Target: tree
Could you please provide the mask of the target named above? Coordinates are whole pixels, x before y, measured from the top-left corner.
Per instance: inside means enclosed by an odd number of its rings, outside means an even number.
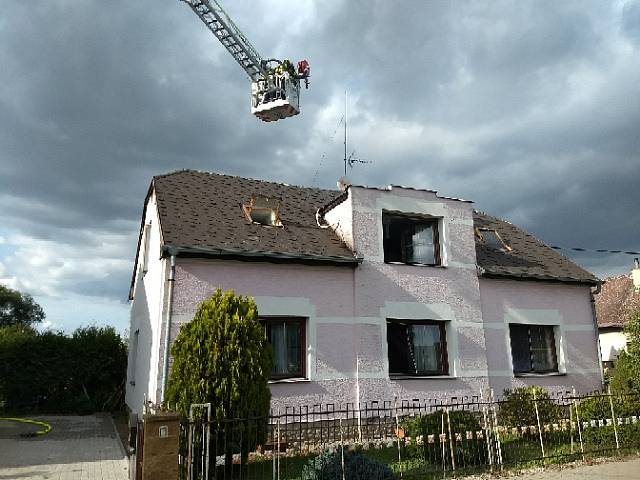
[[[636,312],[625,324],[624,331],[627,337],[627,348],[626,352],[622,351],[617,360],[610,386],[615,393],[631,393],[640,394],[640,312]]]
[[[124,409],[124,389],[127,355],[125,343],[112,327],[80,327],[70,337],[60,332],[47,331],[39,333],[29,326],[16,325],[0,328],[0,407],[12,411],[66,412],[83,414],[106,410],[115,411]]]
[[[212,435],[212,444],[223,445],[227,468],[231,467],[231,454],[239,449],[244,462],[249,451],[257,443],[264,441],[270,405],[270,394],[268,382],[272,367],[272,357],[271,350],[258,319],[258,311],[255,303],[251,298],[235,295],[233,291],[223,292],[218,288],[211,298],[204,301],[199,305],[193,320],[182,327],[172,347],[173,365],[167,388],[166,400],[186,417],[193,403],[212,403],[212,417],[216,433]],[[253,419],[244,422],[236,419]],[[238,438],[245,439],[238,443]]]
[[[45,319],[45,314],[41,306],[34,301],[31,295],[22,293],[4,286],[0,285],[0,327],[15,325],[29,325],[40,322]]]

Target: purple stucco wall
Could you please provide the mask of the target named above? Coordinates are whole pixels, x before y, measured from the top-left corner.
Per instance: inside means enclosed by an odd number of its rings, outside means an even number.
[[[548,282],[484,279],[480,280],[482,309],[488,348],[487,353],[491,386],[498,394],[507,388],[536,384],[553,391],[565,391],[574,387],[580,392],[589,392],[601,388],[600,365],[597,352],[597,335],[590,303],[591,296],[589,287]],[[508,331],[508,323],[524,323],[554,326],[559,364],[559,374],[546,376],[514,377],[512,372],[511,349]]]
[[[564,391],[574,385],[580,390],[592,390],[600,385],[588,288],[533,282],[478,279],[477,275],[472,205],[466,202],[440,198],[433,192],[396,188],[385,190],[351,187],[347,202],[325,216],[327,220],[364,261],[356,268],[345,266],[318,266],[178,258],[174,296],[172,338],[176,337],[180,325],[192,318],[198,304],[218,287],[255,298],[261,315],[289,315],[307,318],[307,379],[271,384],[274,410],[288,406],[461,397],[488,393],[491,387],[499,394],[504,388],[533,383]],[[388,318],[438,320],[446,325],[450,376],[392,380],[388,374],[386,324]],[[385,264],[382,245],[382,211],[395,211],[439,217],[442,266],[434,267]],[[507,324],[515,318],[529,322],[556,322],[562,355],[562,375],[539,377],[513,378]]]

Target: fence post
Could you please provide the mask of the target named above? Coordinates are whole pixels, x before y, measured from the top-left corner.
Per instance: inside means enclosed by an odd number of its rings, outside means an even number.
[[[344,448],[344,439],[342,421],[342,417],[340,417],[339,420],[340,437],[341,457],[342,480],[345,480],[346,475],[345,474],[345,469]]]
[[[280,443],[281,437],[280,428],[280,424],[281,418],[280,420],[279,408],[278,411],[278,415],[276,427],[277,431],[277,451],[276,455],[277,455],[276,461],[277,471],[277,479],[279,480],[280,478],[280,448],[281,450]]]
[[[584,453],[584,447],[582,435],[582,428],[578,408],[578,404],[576,400],[576,391],[574,387],[572,387],[573,399],[574,406],[579,437],[581,451],[582,461],[584,462],[585,458]]]
[[[533,397],[534,407],[536,415],[539,437],[543,460],[545,457],[544,445],[543,441],[542,432],[542,427],[539,414],[539,410],[538,408],[536,395],[534,389],[533,393]]]
[[[620,451],[619,450],[620,448],[619,444],[619,440],[617,428],[617,419],[615,415],[610,386],[609,385],[607,389],[610,406],[612,417],[612,419],[616,444],[616,450]]]
[[[450,454],[452,465],[452,470],[455,474],[456,467],[454,451],[453,439],[451,427],[450,416],[449,411],[449,407],[448,404],[445,408],[445,410],[447,417],[448,432],[450,448]]]
[[[403,479],[403,470],[401,464],[401,454],[400,437],[399,432],[400,434],[399,420],[397,410],[397,397],[394,397],[394,412],[395,422],[396,428],[395,428],[398,453],[398,460],[400,468],[400,478]]]
[[[497,415],[496,404],[494,393],[493,389],[490,389],[490,399],[492,407],[493,419],[494,430],[497,453],[497,459],[501,472],[503,469],[503,461],[501,448],[501,444],[499,432],[499,424]]]
[[[570,425],[569,423],[570,429],[570,453],[573,454],[574,452],[574,427],[573,410],[573,406],[571,401],[569,402],[570,416]]]
[[[492,445],[490,439],[490,433],[488,425],[487,406],[484,401],[482,390],[480,388],[480,401],[482,402],[483,420],[483,427],[485,440],[487,448],[488,458],[490,469],[492,472],[493,462],[493,450]]]

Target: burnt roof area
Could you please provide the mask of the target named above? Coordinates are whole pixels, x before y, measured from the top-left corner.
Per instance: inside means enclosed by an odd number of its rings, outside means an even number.
[[[316,212],[324,213],[345,198],[345,193],[339,191],[300,187],[265,181],[190,170],[183,170],[154,177],[149,191],[155,190],[165,251],[177,247],[181,255],[237,257],[241,259],[316,262],[355,265],[362,261],[341,240],[331,228],[321,228],[316,221]],[[493,277],[516,278],[595,284],[599,282],[597,278],[525,231],[507,222],[480,212],[474,212],[474,223],[477,230],[488,229],[495,230],[507,248],[500,249],[476,235],[477,262],[484,276]],[[242,207],[254,197],[279,199],[279,217],[283,226],[266,226],[250,222]]]
[[[316,219],[317,210],[332,201],[340,192],[310,188],[305,188],[270,182],[189,170],[154,177],[152,186],[155,190],[163,239],[165,247],[178,247],[191,250],[193,254],[204,253],[261,257],[285,258],[332,261],[339,263],[357,263],[358,259],[330,228],[319,228]],[[241,206],[251,201],[252,197],[267,199],[276,199],[280,201],[279,216],[283,227],[267,226],[249,222]]]
[[[508,249],[498,249],[482,241],[476,234],[476,251],[477,263],[484,271],[484,276],[495,277],[526,278],[532,279],[594,284],[599,283],[599,279],[535,237],[513,224],[481,212],[474,211],[474,225],[477,230],[487,229],[496,231]]]
[[[599,295],[595,296],[597,320],[599,328],[622,328],[635,312],[640,312],[640,292],[636,292],[630,275],[629,274],[606,278]]]

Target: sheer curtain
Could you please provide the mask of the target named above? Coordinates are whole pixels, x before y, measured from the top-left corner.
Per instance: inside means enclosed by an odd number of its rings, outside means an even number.
[[[287,350],[285,347],[285,334],[286,332],[284,323],[279,324],[273,324],[270,326],[271,336],[270,341],[272,346],[274,366],[273,371],[274,374],[286,374],[288,370],[287,367]]]
[[[435,262],[434,250],[433,227],[432,225],[418,225],[420,224],[414,226],[414,232],[411,238],[412,249],[410,262],[415,263],[434,264]]]
[[[556,370],[555,341],[553,327],[545,326],[531,326],[531,336],[532,370],[540,372]]]
[[[440,328],[436,325],[411,325],[411,332],[415,373],[428,372],[436,372],[441,370],[440,365]]]

